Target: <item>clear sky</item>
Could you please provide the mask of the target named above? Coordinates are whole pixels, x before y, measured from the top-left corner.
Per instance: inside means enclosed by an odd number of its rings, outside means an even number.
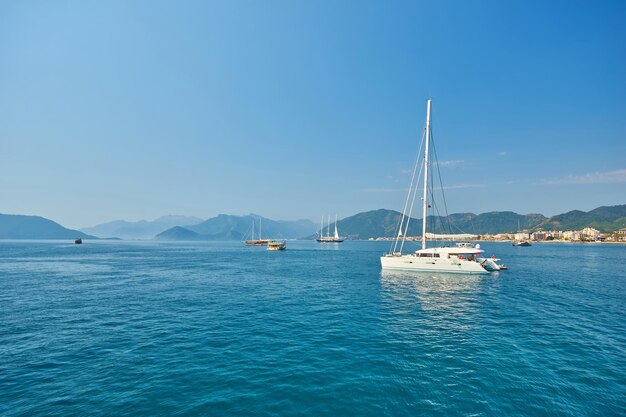
[[[184,214],[206,218],[220,213],[237,214],[257,213],[276,219],[318,218],[323,214],[339,214],[339,218],[367,210],[385,208],[400,210],[425,118],[426,99],[432,96],[434,132],[450,213],[510,210],[551,215],[571,210],[626,203],[626,1],[250,1],[15,1],[0,2],[0,213],[44,215],[69,227],[82,227],[117,219],[152,219],[165,214]]]

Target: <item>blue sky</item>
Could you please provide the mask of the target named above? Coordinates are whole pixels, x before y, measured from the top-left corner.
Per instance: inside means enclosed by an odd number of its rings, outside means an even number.
[[[0,2],[0,213],[39,214],[75,228],[117,219],[152,219],[165,214],[186,214],[206,218],[219,213],[244,214],[252,212],[276,219],[310,218],[316,222],[322,214],[348,215],[381,207],[400,210],[424,122],[426,98],[432,97],[434,133],[450,212],[480,212],[507,210],[550,215],[571,210],[626,203],[626,18],[626,3],[619,1],[409,1],[405,2],[331,1],[148,1],[14,1]]]

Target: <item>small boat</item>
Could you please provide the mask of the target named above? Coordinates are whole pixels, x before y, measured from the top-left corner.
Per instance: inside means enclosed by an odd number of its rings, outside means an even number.
[[[273,251],[285,250],[286,248],[286,241],[284,240],[279,241],[277,240],[269,240],[267,244],[268,250]]]
[[[486,270],[491,272],[494,271],[506,270],[509,268],[504,264],[498,263],[501,259],[494,256],[490,257],[492,258],[478,257],[477,260]]]
[[[504,264],[498,263],[502,259],[496,258],[494,254],[491,258],[482,257],[480,256],[476,256],[476,261],[480,263],[483,268],[490,272],[495,271],[506,270],[509,268]],[[470,248],[475,246],[472,243],[466,242],[461,242],[456,244],[457,247],[462,248]]]
[[[78,239],[75,239],[74,243],[77,244],[82,244],[82,239],[80,238],[76,238]]]
[[[327,232],[325,236],[323,236],[323,218],[322,216],[321,227],[319,235],[317,242],[324,243],[340,243],[344,241],[344,238],[340,237],[338,232],[337,223],[337,214],[336,216],[334,226],[334,234],[332,237],[330,234],[330,216],[329,214],[328,219]]]

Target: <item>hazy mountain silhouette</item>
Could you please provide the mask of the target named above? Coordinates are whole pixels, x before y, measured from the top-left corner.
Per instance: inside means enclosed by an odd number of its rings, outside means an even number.
[[[77,238],[88,239],[97,239],[97,237],[86,234],[80,231],[66,228],[51,220],[38,216],[0,214],[0,239],[73,239]]]
[[[181,226],[194,225],[202,222],[202,219],[190,216],[172,215],[168,215],[158,218],[153,221],[139,220],[141,221],[131,222],[123,220],[117,220],[97,225],[92,227],[82,228],[81,231],[103,238],[108,237],[116,237],[124,239],[151,239],[156,235],[166,230],[176,226]]]
[[[266,238],[287,239],[300,237],[313,233],[316,229],[316,224],[309,220],[283,221],[273,220],[252,214],[245,216],[238,216],[222,214],[195,225],[180,227],[175,230],[169,229],[159,234],[154,238],[162,240],[242,240],[252,237],[252,227],[254,222],[255,228],[254,235],[257,239],[259,235],[259,220],[261,220],[261,237]],[[195,234],[188,233],[183,230],[195,233]]]

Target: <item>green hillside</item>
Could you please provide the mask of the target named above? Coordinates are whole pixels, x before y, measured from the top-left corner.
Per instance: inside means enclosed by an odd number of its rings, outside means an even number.
[[[341,220],[337,222],[338,228],[341,235],[351,239],[365,239],[378,237],[391,236],[395,235],[397,226],[401,216],[400,212],[384,209],[380,209],[372,211],[359,213]],[[409,224],[409,235],[413,235],[417,234],[421,226],[413,219]],[[334,223],[329,227],[334,231]],[[307,238],[312,238],[315,236],[310,236]]]
[[[578,210],[574,210],[569,212],[551,217],[538,224],[534,229],[551,230],[580,230],[588,226],[592,226],[600,231],[605,233],[614,231],[626,227],[626,205],[618,205],[614,206],[602,206],[588,212]]]
[[[540,214],[521,215],[511,212],[491,212],[478,215],[471,213],[463,213],[453,214],[446,217],[433,216],[428,218],[427,231],[435,233],[454,233],[487,234],[515,232],[521,228],[532,228],[547,218]],[[349,239],[365,239],[381,237],[391,237],[395,235],[401,215],[402,214],[394,210],[380,209],[372,211],[363,212],[338,221],[337,225],[341,235]],[[412,236],[421,235],[422,220],[411,218],[407,235]],[[311,235],[306,238],[311,240],[316,235]],[[330,224],[330,229],[334,230],[334,224]]]
[[[459,215],[454,214],[449,216],[453,234],[462,232],[476,234],[485,234],[512,233],[519,230],[533,228],[546,219],[546,217],[540,214],[532,214],[522,215],[509,211],[504,212],[490,212],[477,215],[470,213]]]
[[[530,214],[522,215],[511,211],[482,213],[478,215],[471,213],[460,213],[452,214],[446,217],[429,217],[427,231],[435,233],[467,233],[480,235],[485,234],[513,233],[519,230],[580,230],[588,226],[592,226],[605,233],[626,227],[626,204],[617,206],[600,207],[588,212],[576,210],[548,218],[540,214]],[[363,239],[394,236],[401,214],[392,210],[381,209],[372,211],[364,212],[348,217],[337,222],[340,234],[350,239]],[[411,219],[407,235],[414,236],[421,235],[421,219]],[[316,237],[312,235],[306,238],[310,239]],[[335,227],[331,224],[331,231]]]

